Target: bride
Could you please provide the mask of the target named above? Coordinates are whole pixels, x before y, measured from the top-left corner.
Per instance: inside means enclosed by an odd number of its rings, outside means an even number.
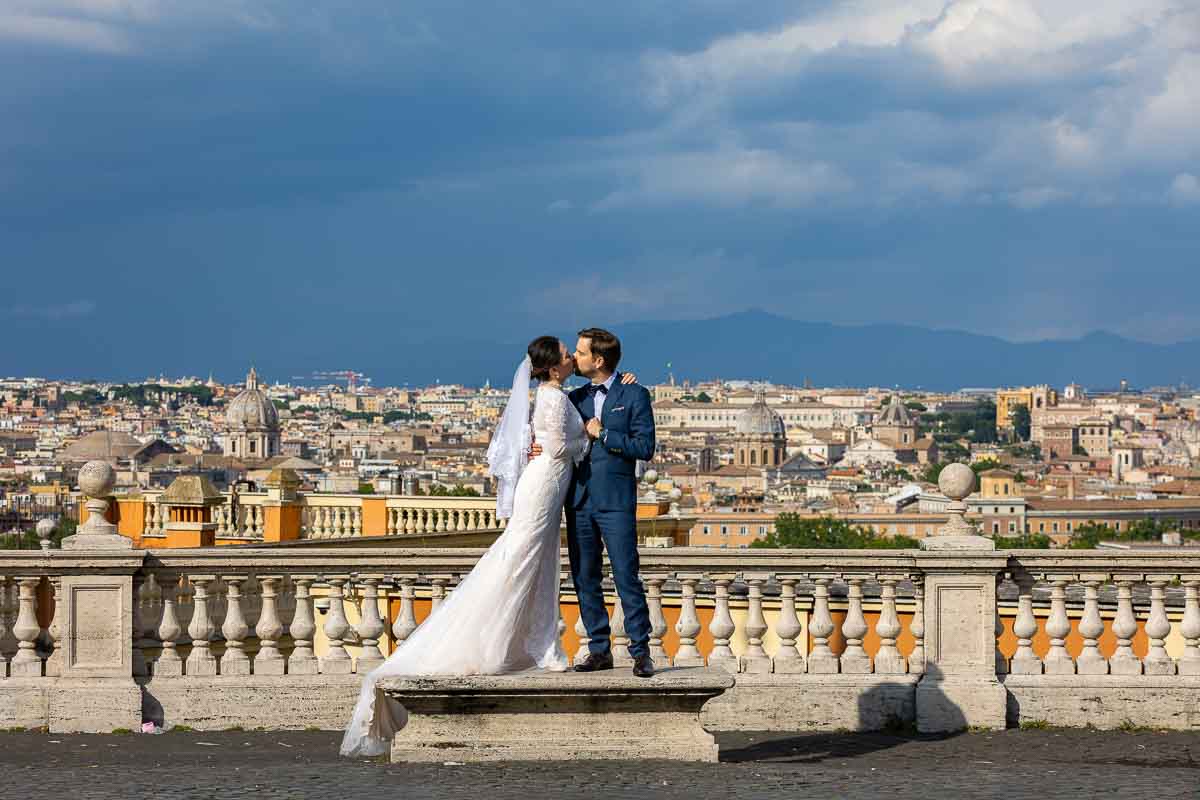
[[[345,756],[374,756],[387,752],[392,736],[407,723],[406,711],[375,688],[381,678],[404,675],[467,675],[511,673],[535,667],[564,672],[569,666],[558,632],[558,594],[560,579],[560,520],[573,467],[586,455],[589,443],[582,420],[563,390],[563,382],[575,372],[574,360],[565,346],[555,337],[545,335],[532,341],[514,377],[511,395],[488,450],[489,471],[498,481],[497,517],[509,519],[506,528],[447,599],[381,665],[366,676],[340,751]],[[529,448],[529,386],[531,378],[538,379],[532,429],[543,453],[527,462]],[[629,384],[637,378],[628,372],[621,379]]]

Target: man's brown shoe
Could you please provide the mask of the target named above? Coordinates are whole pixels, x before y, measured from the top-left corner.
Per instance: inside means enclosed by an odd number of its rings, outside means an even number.
[[[635,656],[632,670],[634,676],[641,678],[647,678],[652,677],[655,673],[654,665],[649,655]]]
[[[602,670],[610,670],[614,668],[613,659],[611,653],[598,654],[589,652],[583,661],[575,665],[574,670],[577,672],[590,672]]]

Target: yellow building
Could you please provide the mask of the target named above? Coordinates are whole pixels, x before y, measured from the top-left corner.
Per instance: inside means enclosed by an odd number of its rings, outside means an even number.
[[[1012,426],[1012,415],[1018,405],[1024,405],[1033,415],[1034,411],[1058,405],[1058,392],[1045,384],[1033,387],[1024,387],[1012,389],[1002,389],[997,391],[996,400],[996,418],[995,423],[998,430],[1010,430]]]

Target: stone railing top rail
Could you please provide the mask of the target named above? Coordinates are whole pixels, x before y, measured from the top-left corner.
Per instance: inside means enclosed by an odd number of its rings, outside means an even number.
[[[913,550],[807,550],[757,549],[732,551],[708,548],[642,548],[640,569],[645,576],[671,574],[678,577],[751,576],[824,575],[868,579],[878,576],[901,578],[918,573],[958,570],[1031,575],[1046,579],[1078,580],[1125,577],[1131,580],[1175,579],[1200,580],[1200,554],[1189,548],[1139,551],[1022,551],[929,552]],[[463,574],[474,566],[486,548],[432,548],[388,547],[354,548],[317,546],[300,548],[246,547],[226,548],[164,549],[140,551],[0,551],[0,570],[11,575],[26,569],[43,574],[67,571],[105,571],[142,563],[149,569],[204,571],[240,570],[393,575],[406,572]]]

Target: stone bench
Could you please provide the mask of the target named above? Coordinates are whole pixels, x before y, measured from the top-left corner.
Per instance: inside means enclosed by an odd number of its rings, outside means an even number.
[[[648,679],[636,678],[626,669],[587,673],[529,672],[499,676],[443,677],[400,677],[381,680],[378,688],[408,709],[409,722],[396,736],[391,749],[391,762],[610,759],[661,759],[716,762],[719,754],[714,738],[700,724],[699,715],[703,704],[735,685],[732,674],[701,668],[667,668]]]

